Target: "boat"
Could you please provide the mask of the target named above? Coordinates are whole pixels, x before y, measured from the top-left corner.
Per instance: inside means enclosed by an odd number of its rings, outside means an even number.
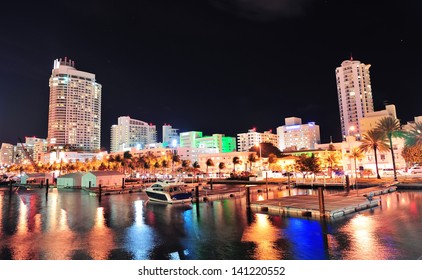
[[[185,190],[183,185],[179,183],[156,182],[146,189],[145,192],[148,196],[149,200],[159,202],[171,204],[182,203],[190,203],[192,200],[192,193]]]

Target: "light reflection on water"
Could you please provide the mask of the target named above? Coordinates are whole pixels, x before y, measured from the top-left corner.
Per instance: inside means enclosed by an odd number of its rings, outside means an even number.
[[[166,205],[148,202],[144,194],[116,195],[103,197],[101,202],[83,192],[52,189],[47,200],[43,190],[26,191],[10,196],[5,192],[0,192],[0,259],[186,259],[211,260],[230,259],[374,259],[417,259],[422,253],[422,191],[400,192],[383,195],[380,207],[326,222],[300,217],[285,217],[251,213],[246,210],[245,198],[239,198],[188,205]],[[268,199],[288,195],[287,190],[268,192]],[[291,195],[315,192],[310,190],[291,190]],[[267,193],[254,193],[252,199],[267,198]]]

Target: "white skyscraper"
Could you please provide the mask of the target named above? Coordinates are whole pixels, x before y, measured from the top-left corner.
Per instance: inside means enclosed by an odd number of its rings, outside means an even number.
[[[60,149],[66,147],[76,150],[94,152],[100,150],[101,133],[101,85],[95,81],[95,74],[79,71],[75,67],[74,61],[66,59],[55,59],[54,66],[49,82],[50,92],[48,127],[48,146],[52,148],[56,147]]]
[[[350,60],[343,61],[340,67],[336,67],[336,78],[341,125],[343,138],[349,135],[353,135],[359,138],[361,135],[359,124],[359,119],[367,116],[366,114],[374,111],[373,100],[369,68],[370,68],[371,64],[364,64],[351,58]]]
[[[111,152],[118,152],[130,150],[131,148],[144,149],[147,144],[157,143],[157,137],[156,126],[139,120],[133,119],[127,116],[118,118],[118,124],[111,127]]]

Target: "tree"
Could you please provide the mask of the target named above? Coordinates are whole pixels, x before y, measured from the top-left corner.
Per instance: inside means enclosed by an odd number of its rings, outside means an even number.
[[[332,178],[332,173],[333,167],[337,165],[340,161],[340,156],[338,152],[334,150],[331,150],[329,149],[326,155],[321,158],[325,165],[326,163],[330,172],[330,178]]]
[[[385,140],[384,133],[378,130],[372,129],[363,134],[361,140],[362,144],[358,148],[363,152],[367,153],[374,150],[374,154],[376,169],[377,179],[381,179],[378,168],[377,151],[381,152],[386,151],[388,151],[389,147],[388,146],[384,141]]]
[[[208,177],[208,169],[210,166],[214,166],[214,163],[212,159],[207,159],[206,164],[206,173]]]
[[[250,166],[249,165],[249,170],[252,171],[252,164],[258,161],[258,156],[254,153],[250,153],[248,156],[248,162]]]
[[[406,166],[409,167],[413,166],[416,163],[421,163],[422,161],[422,145],[418,145],[408,146],[406,144],[402,150],[401,154],[404,159],[406,163]]]
[[[422,122],[415,122],[415,123],[411,125],[411,130],[408,132],[404,134],[405,141],[405,145],[408,146],[418,146],[422,147]]]
[[[392,142],[392,138],[395,137],[401,137],[402,134],[399,120],[391,117],[383,117],[378,123],[376,127],[377,130],[379,130],[385,134],[389,141],[389,148],[391,153],[393,165],[394,179],[394,180],[398,180],[397,179],[395,160],[394,151]]]
[[[225,166],[226,167],[224,162],[220,162],[218,166],[220,171],[220,176],[221,174],[221,172],[224,168],[225,170]]]
[[[271,166],[276,163],[278,159],[276,155],[274,153],[270,153],[268,156],[268,161],[270,169],[271,169]]]
[[[182,168],[186,169],[187,168],[190,166],[191,161],[189,160],[182,160]]]
[[[267,158],[271,153],[276,155],[277,157],[281,157],[282,155],[281,151],[276,147],[273,144],[265,142],[263,142],[258,145],[260,146],[253,146],[248,150],[251,152],[255,152],[258,156],[260,153],[260,148],[261,150],[261,155],[263,158]]]
[[[181,161],[180,156],[178,154],[174,153],[172,156],[172,172],[174,172],[174,169],[175,163],[180,163]]]
[[[321,171],[320,164],[318,158],[314,156],[314,154],[310,155],[312,156],[308,156],[305,154],[301,154],[296,162],[295,167],[295,168],[303,174],[303,179],[309,173],[317,173]]]
[[[364,156],[363,152],[360,149],[355,147],[356,148],[352,148],[348,156],[350,157],[348,158],[354,159],[355,174],[355,178],[357,178],[357,160],[361,161],[364,157]]]
[[[239,157],[235,156],[234,156],[232,160],[233,166],[233,172],[236,172],[236,166],[237,164],[241,164],[241,161]]]

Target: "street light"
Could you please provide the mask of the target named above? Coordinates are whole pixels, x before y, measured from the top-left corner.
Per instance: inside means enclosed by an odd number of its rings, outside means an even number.
[[[350,141],[351,143],[350,135],[351,137],[350,133],[352,130],[352,134],[355,130],[355,126],[350,126],[348,130],[348,135],[347,140],[349,149],[349,153],[350,167],[352,168],[352,158],[351,160],[352,155],[351,146]],[[351,170],[352,172],[352,178],[354,177],[353,174],[353,173],[357,173],[356,172],[356,164],[355,162],[354,170],[355,171]],[[356,188],[356,174],[355,175],[354,184]]]
[[[256,147],[259,147],[259,151],[260,163],[260,167],[262,171],[262,158],[261,147],[260,143],[255,144]]]

